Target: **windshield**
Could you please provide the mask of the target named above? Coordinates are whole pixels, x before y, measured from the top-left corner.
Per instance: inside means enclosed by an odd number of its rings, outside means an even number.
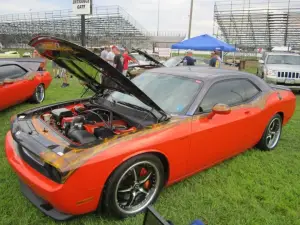
[[[145,93],[149,97],[161,108],[166,112],[172,114],[184,114],[188,109],[194,99],[200,90],[202,83],[201,81],[184,77],[175,76],[164,74],[153,73],[149,72],[145,72],[133,79],[131,81]],[[110,101],[116,101],[125,102],[139,106],[150,110],[150,108],[136,98],[132,96],[128,95],[115,91],[110,94],[107,99]]]
[[[142,55],[136,54],[132,54],[130,55],[136,59],[136,60],[141,61],[146,61],[146,58]]]
[[[294,55],[270,55],[267,60],[267,64],[281,64],[296,65],[300,65],[300,56]]]
[[[172,67],[177,66],[180,62],[181,64],[182,58],[183,57],[173,57],[169,59],[163,63],[166,67]]]

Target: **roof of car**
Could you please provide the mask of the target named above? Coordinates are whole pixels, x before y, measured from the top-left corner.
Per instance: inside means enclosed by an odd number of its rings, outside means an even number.
[[[14,64],[19,65],[17,62],[13,61],[1,61],[0,59],[0,66],[1,66],[9,64],[13,64],[16,65]]]
[[[178,67],[164,67],[152,69],[147,72],[159,73],[168,74],[178,76],[188,77],[190,78],[206,80],[210,79],[214,79],[218,76],[241,75],[240,76],[246,77],[244,76],[251,76],[253,75],[243,72],[234,70],[222,69],[204,66],[182,66]]]
[[[268,55],[292,55],[299,56],[299,54],[290,52],[269,52]]]

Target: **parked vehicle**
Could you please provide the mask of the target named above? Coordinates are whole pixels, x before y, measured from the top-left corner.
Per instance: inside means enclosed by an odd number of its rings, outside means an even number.
[[[45,89],[50,85],[52,78],[49,72],[45,71],[44,64],[45,59],[27,59],[22,58],[18,59],[0,59],[0,94],[1,98],[0,105],[0,111],[14,105],[18,104],[27,100],[29,100],[34,103],[40,103],[44,100],[45,96]]]
[[[0,58],[19,58],[21,57],[19,53],[16,51],[9,51],[5,52],[3,51],[1,52],[0,53]]]
[[[22,57],[27,58],[31,58],[32,56],[33,55],[29,52],[25,52],[22,56]]]
[[[266,82],[285,86],[293,90],[300,90],[300,55],[295,53],[281,52],[270,52],[265,54],[264,59],[259,60],[259,65],[257,71],[257,75],[265,80]]]
[[[244,72],[203,67],[166,67],[149,70],[130,80],[101,58],[83,47],[58,38],[42,36],[31,39],[30,45],[38,50],[41,55],[50,59],[73,74],[95,93],[94,97],[57,103],[22,112],[11,119],[11,129],[6,135],[5,148],[8,161],[19,177],[23,194],[46,215],[58,220],[64,220],[74,216],[98,210],[122,218],[142,212],[148,206],[155,201],[163,187],[170,185],[245,151],[255,146],[263,150],[273,150],[278,145],[283,126],[292,118],[296,104],[295,95],[288,89],[269,85],[260,78]],[[94,77],[97,71],[103,74],[101,84]]]
[[[145,54],[149,55],[151,58],[150,60],[147,56],[146,58],[145,55],[141,54],[140,53],[136,51],[136,49],[130,53],[131,56],[137,60],[140,65],[150,65],[152,62],[152,58],[154,59],[158,61],[160,61],[160,58],[158,54],[156,53],[146,53],[145,51]],[[140,50],[138,51],[143,51],[141,50]]]
[[[141,55],[142,57],[146,58],[149,63],[150,64],[140,64],[134,63],[129,65],[128,74],[130,78],[132,78],[140,74],[146,70],[162,67],[170,67],[183,66],[183,60],[184,56],[174,56],[163,62],[159,61],[147,53],[138,49],[133,49],[136,55],[137,54]],[[209,62],[209,60],[201,57],[197,57],[196,60],[196,65],[202,65],[208,66]]]

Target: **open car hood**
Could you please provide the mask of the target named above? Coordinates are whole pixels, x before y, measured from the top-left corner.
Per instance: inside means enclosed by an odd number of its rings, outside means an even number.
[[[163,67],[164,67],[164,64],[161,63],[151,56],[145,52],[139,49],[133,48],[132,47],[132,52],[136,52],[141,55],[142,55],[148,59],[149,60],[153,62],[157,65]]]
[[[82,47],[68,41],[54,37],[48,36],[39,36],[32,39],[28,44],[33,47],[43,56],[53,61],[60,66],[64,68],[83,82],[89,88],[96,93],[100,93],[107,89],[114,90],[131,95],[135,97],[148,106],[155,110],[164,117],[168,118],[169,116],[151,99],[133,83],[121,73],[108,63],[92,52]],[[101,83],[97,81],[99,74],[102,74],[102,81]]]

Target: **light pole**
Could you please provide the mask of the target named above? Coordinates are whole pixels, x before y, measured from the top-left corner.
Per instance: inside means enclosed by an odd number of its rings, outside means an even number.
[[[188,35],[188,39],[190,39],[191,35],[192,22],[193,10],[193,0],[191,0],[190,9],[189,24]]]
[[[158,13],[157,17],[158,15],[157,22],[157,36],[159,36],[159,27],[160,13],[160,0],[158,0]]]

